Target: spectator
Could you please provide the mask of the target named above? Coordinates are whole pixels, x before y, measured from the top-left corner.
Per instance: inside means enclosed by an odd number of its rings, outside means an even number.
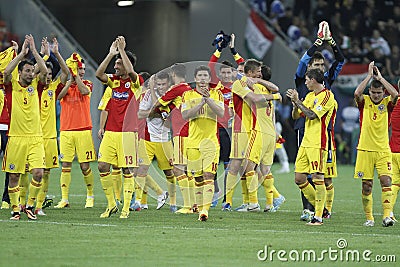
[[[390,56],[386,58],[386,68],[392,82],[394,82],[395,76],[399,76],[400,74],[400,49],[398,45],[393,45],[392,48],[392,52]]]
[[[5,21],[1,20],[0,21],[0,51],[2,51],[11,46],[11,41],[13,40],[17,42],[17,43],[19,42],[19,38],[16,35],[9,32]]]
[[[388,43],[381,35],[380,31],[378,29],[374,29],[373,32],[372,36],[370,39],[371,46],[373,49],[378,48],[385,56],[389,56],[391,52],[390,49],[390,47]]]

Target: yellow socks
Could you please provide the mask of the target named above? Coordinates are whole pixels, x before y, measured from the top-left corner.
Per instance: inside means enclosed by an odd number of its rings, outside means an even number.
[[[247,188],[248,186],[249,198],[249,203],[252,204],[258,203],[257,188],[258,190],[258,178],[255,172],[256,171],[250,171],[245,174],[246,178]]]
[[[372,193],[365,195],[363,191],[362,193],[362,202],[365,215],[367,220],[371,220],[374,221],[374,218],[372,212],[373,200]]]
[[[203,195],[203,209],[209,210],[213,198],[214,190],[214,180],[204,180]]]
[[[185,175],[187,174],[183,174],[177,177],[176,178],[178,184],[183,198],[183,207],[186,208],[191,208],[190,201],[189,184],[188,177]]]
[[[193,207],[193,205],[197,204],[196,200],[195,187],[195,182],[194,177],[192,177],[188,176],[189,191],[190,201],[190,203],[189,201],[191,207]]]
[[[116,205],[114,197],[113,187],[112,178],[110,172],[106,172],[104,173],[100,173],[100,179],[103,190],[106,196],[106,197],[108,204],[108,208],[110,209],[114,207]]]
[[[163,192],[162,188],[159,185],[150,175],[147,175],[146,177],[146,181],[145,185],[154,191],[157,195],[161,195]],[[147,192],[148,190],[145,186],[145,191]]]
[[[392,184],[392,192],[393,196],[392,197],[392,201],[391,201],[392,203],[393,209],[396,202],[398,193],[400,189],[400,184]]]
[[[333,184],[330,184],[330,185],[326,187],[326,199],[325,206],[326,204],[326,208],[331,214],[333,204],[334,196],[334,188]]]
[[[135,193],[136,201],[139,202],[140,202],[142,198],[143,192],[146,182],[146,176],[136,176],[135,180],[136,184],[137,185],[135,189]]]
[[[10,204],[13,211],[14,212],[20,212],[19,203],[19,201],[20,189],[18,184],[16,187],[8,187],[8,192],[10,200]]]
[[[41,187],[42,183],[37,181],[32,178],[31,182],[29,185],[29,192],[28,197],[27,206],[33,207],[35,204],[36,199]]]
[[[230,174],[229,170],[226,179],[226,203],[229,203],[232,207],[233,202],[232,200],[234,192],[235,187],[236,185],[237,175]]]
[[[37,196],[36,207],[36,209],[41,209],[46,196],[48,191],[49,179],[50,170],[45,170],[42,177],[42,183],[41,187]]]
[[[94,193],[93,194],[94,182],[94,178],[93,173],[90,167],[89,169],[84,172],[83,171],[84,179],[87,189],[87,197],[93,197]]]
[[[278,191],[274,185],[273,184],[273,189],[272,187],[273,193],[273,198],[278,198],[280,195],[279,191]]]
[[[132,197],[133,192],[135,187],[134,182],[133,175],[131,174],[124,174],[124,181],[123,186],[124,194],[123,211],[129,212],[129,208]]]
[[[27,192],[29,188],[29,184],[28,173],[23,173],[25,174],[20,174],[19,187],[19,204],[24,205],[26,205],[26,198]]]
[[[117,201],[121,200],[122,183],[122,179],[121,170],[119,169],[115,169],[113,168],[111,173],[113,184],[114,196]],[[124,197],[125,199],[125,194]]]
[[[71,181],[71,168],[69,167],[62,167],[61,177],[60,178],[61,192],[62,196],[62,200],[67,201],[68,201],[69,189]]]
[[[242,176],[241,179],[242,198],[243,204],[248,204],[249,202],[249,194],[247,184],[246,177],[244,176]]]
[[[167,185],[170,201],[170,205],[176,205],[176,179],[174,175],[170,176],[166,176],[167,181]]]
[[[198,182],[196,180],[195,185],[195,193],[196,199],[195,203],[197,203],[200,212],[203,208],[204,204],[203,196],[204,188],[204,181]]]
[[[326,197],[326,188],[324,182],[324,180],[318,180],[314,179],[313,181],[315,186],[315,206],[314,204],[315,211],[315,217],[320,218],[322,218],[324,208]]]
[[[390,217],[390,213],[391,213],[393,208],[392,201],[393,193],[391,187],[382,187],[382,193],[381,197],[383,210],[383,218]]]
[[[264,177],[264,179],[263,184],[266,196],[266,206],[268,207],[272,207],[273,205],[273,192],[274,176],[273,178],[272,174],[269,174]]]
[[[299,189],[303,192],[304,195],[310,203],[311,204],[315,207],[315,190],[312,186],[307,180],[305,183],[298,185]]]
[[[148,187],[146,184],[145,187],[143,191],[142,196],[140,203],[141,204],[147,204],[148,191]]]

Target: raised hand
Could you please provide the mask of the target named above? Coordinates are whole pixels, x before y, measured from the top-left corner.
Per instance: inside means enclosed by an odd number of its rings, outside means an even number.
[[[57,38],[54,37],[52,41],[53,41],[52,53],[53,52],[55,54],[59,53],[59,46]]]
[[[118,52],[117,44],[117,40],[115,40],[111,45],[109,51],[109,53],[115,56],[116,55],[120,52]]]
[[[44,37],[42,38],[41,47],[41,51],[40,51],[41,53],[46,55],[48,56],[50,55],[50,51],[49,44],[47,38],[48,37]]]
[[[123,36],[118,36],[116,40],[117,42],[118,50],[121,51],[121,50],[125,50],[126,44],[125,37]]]
[[[19,49],[18,43],[14,41],[11,41],[12,45],[13,48],[15,52],[18,52],[18,47]]]
[[[229,44],[230,49],[231,48],[234,48],[235,44],[234,46],[235,39],[235,35],[233,32],[231,35],[231,40]]]

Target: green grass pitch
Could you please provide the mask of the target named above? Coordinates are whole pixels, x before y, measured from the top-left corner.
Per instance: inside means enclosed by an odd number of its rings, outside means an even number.
[[[287,265],[306,266],[335,266],[340,265],[353,266],[396,266],[395,261],[400,261],[400,236],[399,225],[387,228],[381,227],[382,208],[380,202],[380,185],[376,178],[374,188],[374,203],[375,227],[362,227],[365,220],[361,202],[361,181],[353,179],[353,166],[338,166],[339,177],[334,179],[335,197],[332,218],[325,220],[323,226],[307,226],[299,220],[301,209],[299,190],[294,183],[294,174],[275,175],[275,186],[286,197],[286,201],[277,213],[254,213],[222,212],[220,203],[209,211],[209,221],[199,222],[196,214],[184,215],[171,214],[168,204],[160,210],[155,210],[156,200],[149,196],[149,209],[138,212],[132,212],[127,220],[119,219],[119,213],[107,219],[98,218],[106,207],[106,199],[101,189],[96,163],[92,164],[95,177],[95,207],[91,209],[84,209],[86,190],[78,165],[75,161],[73,167],[70,194],[70,208],[57,210],[52,207],[46,209],[47,216],[38,218],[37,222],[30,222],[23,213],[19,222],[9,221],[10,210],[0,210],[0,266],[195,266],[282,266]],[[49,194],[56,196],[54,205],[60,200],[59,178],[60,168],[51,172]],[[235,191],[233,207],[241,205],[241,190],[239,185]],[[165,183],[155,168],[151,168],[151,175],[166,189]],[[266,205],[264,190],[259,188],[259,201],[262,208]],[[400,216],[400,209],[398,204],[393,211]],[[182,201],[178,188],[178,204]],[[275,171],[280,166],[272,166]],[[222,177],[218,182],[222,187]]]

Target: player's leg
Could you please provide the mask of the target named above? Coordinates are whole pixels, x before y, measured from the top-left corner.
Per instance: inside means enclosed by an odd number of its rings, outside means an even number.
[[[393,210],[393,205],[392,178],[391,180],[392,172],[392,154],[383,152],[379,153],[376,152],[378,160],[377,159],[376,167],[382,191],[381,197],[381,201],[383,209],[383,219],[382,226],[386,227],[394,225],[395,221],[391,218],[391,214]]]
[[[69,206],[69,191],[71,180],[71,174],[72,162],[74,158],[75,154],[75,139],[70,131],[60,131],[60,158],[62,163],[62,167],[60,179],[61,196],[61,200],[54,208],[63,208]]]

